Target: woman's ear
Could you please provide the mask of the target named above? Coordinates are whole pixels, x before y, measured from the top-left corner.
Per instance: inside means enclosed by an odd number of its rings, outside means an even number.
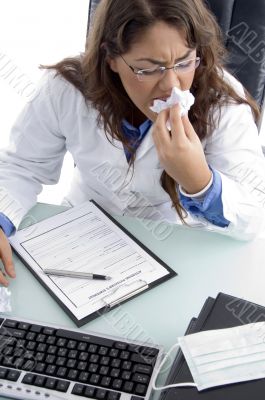
[[[117,60],[116,58],[112,58],[108,56],[106,58],[107,63],[109,64],[110,68],[112,71],[117,73],[118,71],[117,64]]]

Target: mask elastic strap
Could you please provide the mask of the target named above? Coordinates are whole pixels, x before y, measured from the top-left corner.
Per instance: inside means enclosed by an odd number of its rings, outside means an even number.
[[[180,383],[176,384],[172,384],[165,386],[156,386],[156,382],[158,375],[168,358],[172,351],[177,348],[180,347],[179,343],[175,343],[170,349],[164,358],[160,365],[155,372],[154,375],[152,383],[152,386],[153,390],[159,391],[162,390],[177,387],[183,387],[187,386],[192,387],[197,387],[197,385],[193,382]]]

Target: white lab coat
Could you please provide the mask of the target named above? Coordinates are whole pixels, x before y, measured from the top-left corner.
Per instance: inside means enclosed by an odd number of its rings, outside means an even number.
[[[103,129],[97,125],[98,112],[88,105],[79,91],[62,77],[55,77],[54,71],[45,71],[31,100],[26,105],[13,126],[8,147],[0,152],[0,209],[13,223],[17,227],[23,217],[35,203],[43,184],[56,184],[59,179],[64,156],[67,150],[72,154],[76,166],[70,192],[65,196],[64,204],[75,205],[93,198],[107,211],[116,214],[137,216],[176,223],[180,223],[177,214],[171,206],[170,198],[160,185],[160,177],[163,170],[159,162],[151,131],[146,135],[137,152],[133,174],[129,171],[122,144],[116,140],[107,140]],[[245,176],[250,168],[254,179],[258,178],[261,186],[265,179],[265,165],[256,127],[249,106],[245,105],[228,105],[223,108],[219,126],[210,137],[202,141],[208,163],[220,173],[222,178],[222,196],[224,215],[231,222],[227,228],[220,228],[201,218],[200,222],[205,228],[242,239],[251,239],[263,229],[265,218],[262,198],[257,195],[261,189],[255,192]],[[230,80],[239,93],[244,94],[241,84],[230,75],[225,72],[226,79]],[[190,218],[190,224],[198,221]]]

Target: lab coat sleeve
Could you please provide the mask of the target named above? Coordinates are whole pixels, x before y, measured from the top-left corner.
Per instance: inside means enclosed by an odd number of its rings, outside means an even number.
[[[257,130],[250,107],[245,104],[230,104],[222,108],[219,124],[207,141],[205,149],[205,153],[208,164],[220,173],[222,181],[222,194],[223,212],[224,216],[230,223],[226,228],[220,228],[208,223],[207,229],[218,232],[244,240],[248,240],[253,238],[265,230],[265,161],[259,139]]]
[[[58,100],[65,85],[60,78],[54,78],[54,71],[45,71],[37,86],[33,96],[23,109],[12,128],[8,147],[0,152],[0,212],[7,216],[17,228],[23,217],[35,203],[38,195],[42,189],[42,184],[56,184],[59,180],[63,159],[66,151],[65,142],[65,138],[60,131],[60,127],[58,115]]]

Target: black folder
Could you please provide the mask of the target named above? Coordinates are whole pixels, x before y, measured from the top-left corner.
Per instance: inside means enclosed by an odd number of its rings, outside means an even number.
[[[227,328],[255,322],[265,321],[265,307],[258,305],[254,303],[222,293],[219,293],[216,299],[209,297],[206,301],[198,317],[192,319],[186,332],[188,334],[206,330]],[[253,400],[265,400],[265,379],[254,380],[217,387],[198,392],[197,388],[192,387],[180,388],[173,388],[165,390],[161,393],[160,400]],[[175,359],[165,385],[184,382],[194,382],[184,357],[179,350]]]

